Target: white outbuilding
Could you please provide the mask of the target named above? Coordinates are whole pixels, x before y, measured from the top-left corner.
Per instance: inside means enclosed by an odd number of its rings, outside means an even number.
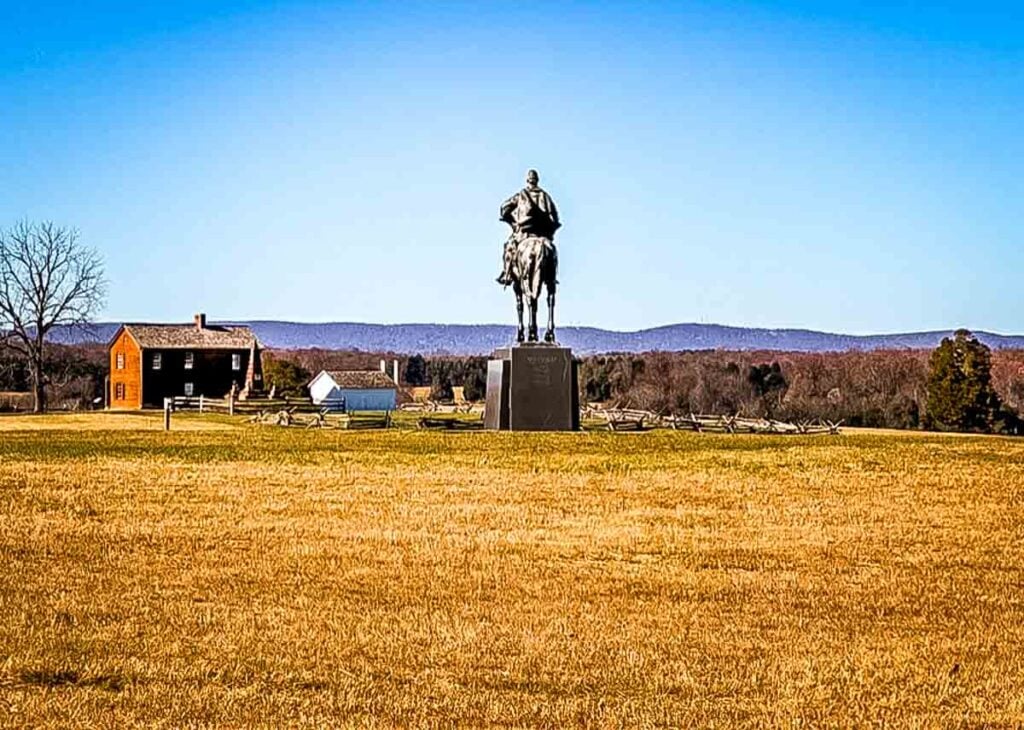
[[[397,386],[395,381],[384,372],[376,371],[333,371],[323,370],[310,381],[308,386],[313,403],[349,412],[358,411],[391,411],[395,409],[397,397]]]

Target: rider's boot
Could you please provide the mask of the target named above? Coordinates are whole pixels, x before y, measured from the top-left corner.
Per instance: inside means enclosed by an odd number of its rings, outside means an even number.
[[[508,262],[506,261],[505,265],[500,275],[496,278],[496,282],[506,287],[512,283],[511,271],[510,273]]]
[[[515,238],[511,236],[505,243],[503,250],[503,268],[501,274],[497,277],[496,281],[504,286],[513,284],[512,267],[512,263],[515,251]]]

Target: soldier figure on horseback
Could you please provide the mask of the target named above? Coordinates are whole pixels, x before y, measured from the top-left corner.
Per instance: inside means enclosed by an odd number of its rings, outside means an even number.
[[[536,170],[531,169],[527,172],[526,187],[507,199],[500,207],[500,219],[513,229],[505,245],[504,268],[496,282],[506,286],[512,284],[511,257],[509,253],[519,242],[530,236],[535,236],[546,239],[553,245],[554,233],[561,227],[556,206],[550,195],[539,186],[539,175]]]
[[[561,227],[556,206],[548,193],[538,186],[539,174],[532,169],[527,172],[527,186],[504,202],[500,210],[500,219],[509,224],[512,230],[504,248],[504,268],[497,281],[503,285],[512,285],[516,296],[519,321],[517,339],[520,343],[527,339],[523,324],[524,298],[529,308],[529,342],[537,341],[537,310],[541,287],[547,288],[548,310],[548,326],[544,338],[546,342],[554,342],[554,312],[557,265],[557,253],[553,241],[555,232]]]

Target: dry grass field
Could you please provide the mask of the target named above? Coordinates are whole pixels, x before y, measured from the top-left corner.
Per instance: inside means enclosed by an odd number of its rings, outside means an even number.
[[[392,727],[967,726],[1018,727],[1024,720],[1024,440],[849,433],[838,437],[735,437],[662,432],[635,434],[530,434],[306,431],[241,425],[226,419],[183,419],[170,434],[159,431],[159,416],[0,417],[0,723],[12,726],[351,726]]]

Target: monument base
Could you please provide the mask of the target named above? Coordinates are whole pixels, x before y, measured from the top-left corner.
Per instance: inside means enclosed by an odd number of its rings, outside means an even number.
[[[579,431],[579,406],[577,365],[569,348],[545,343],[522,343],[511,347],[496,350],[488,364],[486,402],[484,424],[486,429],[521,431]]]

